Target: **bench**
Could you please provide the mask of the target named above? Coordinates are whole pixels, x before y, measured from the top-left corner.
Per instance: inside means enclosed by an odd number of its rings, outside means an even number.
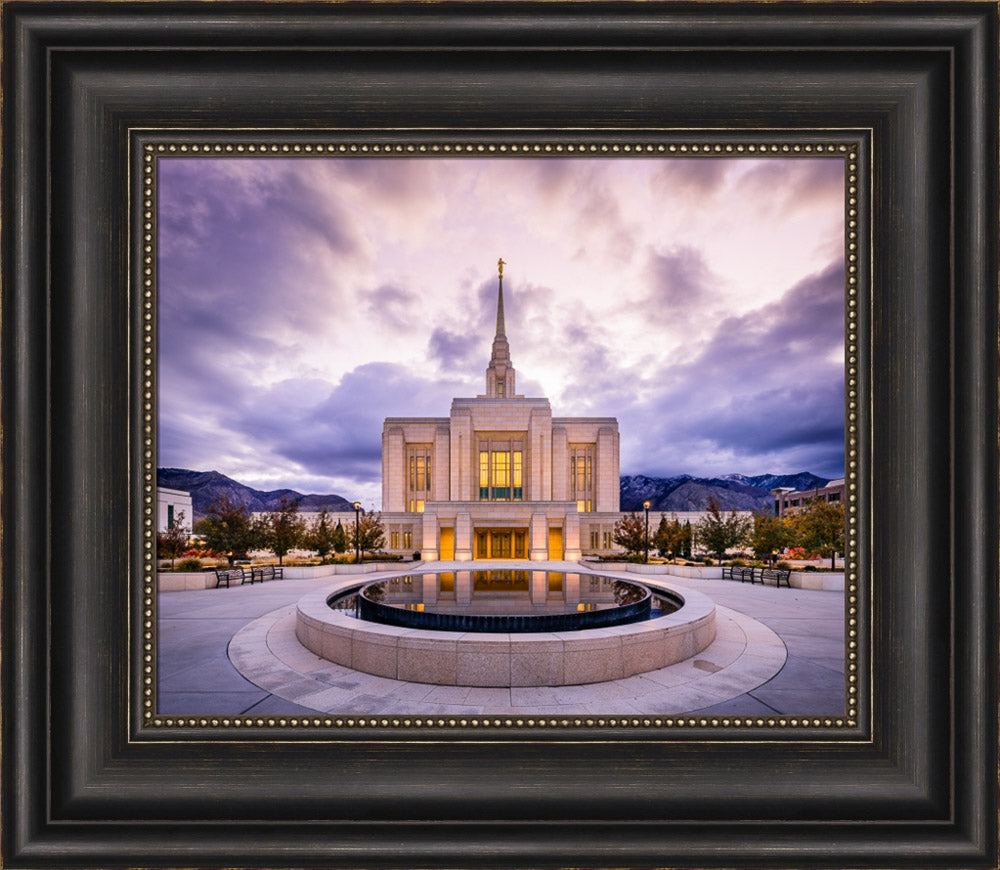
[[[722,571],[722,579],[740,580],[742,582],[748,581],[752,583],[755,582],[755,569],[751,567],[731,566],[723,566]]]
[[[780,587],[783,581],[787,588],[790,588],[790,569],[766,568],[761,569],[761,582],[763,583],[765,579],[774,579],[776,587]]]
[[[260,566],[251,568],[251,583],[258,581],[263,582],[270,579],[283,579],[283,567],[270,566]]]
[[[232,582],[238,579],[241,585],[246,581],[244,570],[242,567],[228,569],[214,569],[217,580],[215,588],[219,588],[224,582],[227,588],[228,588]]]

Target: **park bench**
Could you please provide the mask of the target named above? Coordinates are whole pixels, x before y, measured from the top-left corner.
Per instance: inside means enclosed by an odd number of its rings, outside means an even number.
[[[272,579],[283,579],[283,568],[269,565],[267,566],[259,566],[251,568],[251,584],[258,580],[261,582]]]
[[[775,585],[779,587],[783,582],[790,589],[790,569],[768,568],[761,569],[761,582],[764,583],[765,579],[771,579],[775,580]]]
[[[730,566],[722,566],[722,579],[740,580],[742,582],[748,581],[752,583],[755,582],[754,569],[750,567]]]
[[[215,568],[215,574],[217,579],[216,588],[219,588],[224,582],[228,589],[232,582],[238,579],[241,585],[245,582],[245,574],[242,567],[234,567],[236,568],[223,569]]]

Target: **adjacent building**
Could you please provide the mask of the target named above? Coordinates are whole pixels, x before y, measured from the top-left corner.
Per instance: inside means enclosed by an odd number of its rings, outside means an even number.
[[[615,417],[554,417],[548,398],[527,397],[517,393],[515,371],[506,334],[501,259],[499,267],[495,334],[482,395],[453,399],[448,417],[386,417],[382,435],[382,515],[389,551],[420,551],[424,560],[545,559],[580,559],[583,542],[604,544],[597,549],[612,549],[611,534],[619,515],[619,432]]]
[[[843,503],[845,498],[845,478],[828,481],[825,486],[801,491],[786,487],[772,489],[771,493],[774,497],[774,512],[776,516],[782,517],[800,510],[811,501],[820,501],[832,503]]]
[[[165,532],[176,519],[182,518],[184,527],[190,530],[193,524],[193,511],[192,498],[189,492],[161,487],[157,487],[157,532]]]

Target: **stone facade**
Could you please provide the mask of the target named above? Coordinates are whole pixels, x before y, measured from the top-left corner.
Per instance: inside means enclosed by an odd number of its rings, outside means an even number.
[[[424,560],[525,559],[580,559],[583,547],[582,526],[588,530],[595,524],[610,531],[619,517],[619,425],[614,417],[554,418],[548,399],[516,394],[516,377],[505,332],[501,260],[498,286],[497,323],[483,396],[453,399],[449,417],[417,418],[389,417],[384,422],[382,438],[382,519],[387,531],[388,552],[420,552]]]
[[[845,499],[845,478],[829,481],[826,486],[808,490],[798,491],[783,487],[770,490],[774,499],[774,511],[776,516],[781,517],[798,512],[806,505],[812,501],[820,501],[843,504]]]
[[[189,492],[162,487],[157,487],[157,532],[166,532],[170,524],[183,515],[182,520],[183,526],[190,531],[194,522],[192,498]]]

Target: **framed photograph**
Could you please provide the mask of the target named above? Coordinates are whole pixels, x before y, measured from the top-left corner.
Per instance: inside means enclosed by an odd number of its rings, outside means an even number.
[[[997,8],[995,4],[335,4],[151,5],[12,2],[3,6],[3,860],[8,867],[572,867],[997,867]],[[765,506],[793,527],[819,503],[841,514],[832,572],[802,572],[752,524]],[[737,493],[757,501],[722,506],[743,537],[725,541],[667,497],[683,483],[691,500]],[[165,571],[162,536],[182,513],[201,523],[190,558],[214,561],[210,571]],[[242,513],[257,538],[212,539],[223,489],[259,499]]]
[[[143,191],[151,230],[131,245],[155,304],[158,516],[156,633],[144,720],[169,728],[171,716],[252,716],[271,726],[292,715],[476,716],[695,715],[727,729],[741,716],[830,719],[830,726],[853,727],[861,685],[845,686],[851,668],[845,599],[846,514],[858,499],[846,486],[845,449],[846,369],[845,321],[858,342],[847,277],[860,275],[862,139],[831,136],[820,142],[777,133],[770,145],[739,139],[497,143],[254,141],[144,141],[134,189]],[[500,244],[519,259],[474,268],[478,253]]]

